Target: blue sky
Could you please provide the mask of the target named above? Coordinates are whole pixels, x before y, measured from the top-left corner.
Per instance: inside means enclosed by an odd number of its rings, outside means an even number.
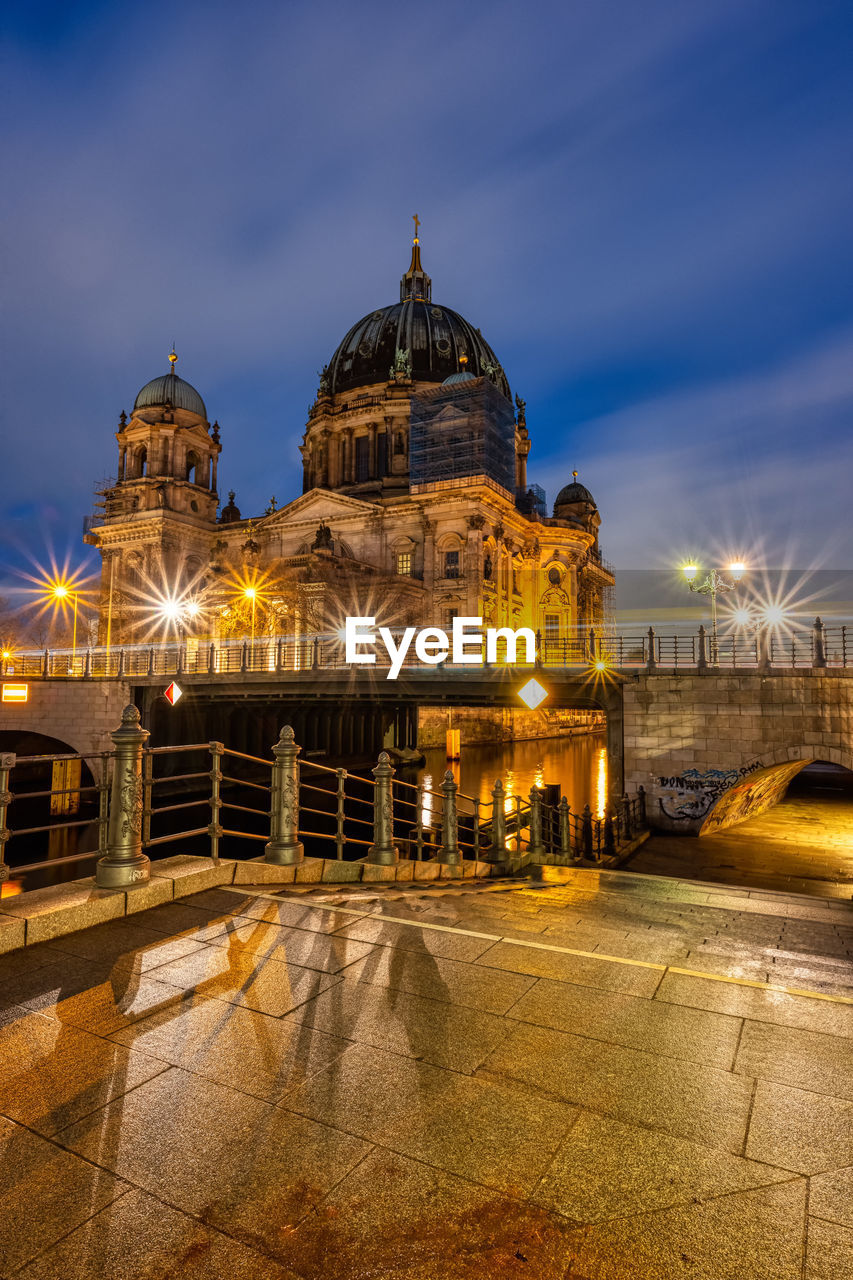
[[[29,4],[9,14],[3,45],[5,140],[0,557],[7,567],[53,552],[82,561],[80,531],[96,479],[116,473],[116,420],[144,382],[163,371],[174,339],[183,375],[197,387],[222,428],[221,490],[234,487],[245,515],[300,492],[299,442],[319,371],[354,320],[397,297],[416,211],[434,297],[481,327],[528,406],[532,477],[552,498],[576,467],[600,504],[604,553],[620,568],[661,568],[688,553],[709,564],[736,552],[758,562],[844,568],[853,565],[853,275],[849,236],[853,220],[853,11],[848,4],[775,0],[613,0],[523,4],[248,3]]]

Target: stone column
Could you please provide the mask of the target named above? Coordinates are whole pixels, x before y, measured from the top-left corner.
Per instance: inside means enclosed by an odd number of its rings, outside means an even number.
[[[442,844],[437,853],[437,860],[450,867],[459,867],[461,863],[458,840],[457,795],[458,787],[453,777],[452,771],[448,769],[442,782],[443,802],[442,825]]]
[[[393,806],[392,783],[394,772],[387,752],[382,751],[379,756],[378,764],[372,771],[375,780],[374,803],[374,842],[368,849],[367,861],[372,864],[385,865],[395,865],[398,859],[398,851],[393,842]]]

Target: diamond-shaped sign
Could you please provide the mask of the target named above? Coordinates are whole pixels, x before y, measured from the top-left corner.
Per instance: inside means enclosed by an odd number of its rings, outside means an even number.
[[[548,697],[548,692],[535,678],[531,678],[519,691],[518,695],[525,704],[531,709],[535,709]]]
[[[170,703],[173,707],[181,697],[183,693],[183,691],[177,683],[173,681],[164,692],[164,695]]]

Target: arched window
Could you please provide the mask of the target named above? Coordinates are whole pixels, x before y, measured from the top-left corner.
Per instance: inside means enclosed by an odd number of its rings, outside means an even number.
[[[135,452],[134,459],[134,476],[141,477],[147,476],[148,472],[147,455],[147,448],[142,446]]]
[[[186,468],[185,479],[191,483],[195,484],[199,483],[199,469],[201,464],[201,460],[198,454],[191,450],[186,456]]]

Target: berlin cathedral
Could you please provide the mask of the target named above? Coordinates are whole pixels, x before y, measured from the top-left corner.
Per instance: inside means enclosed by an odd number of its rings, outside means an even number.
[[[529,437],[524,400],[512,394],[505,371],[479,329],[432,297],[432,281],[422,266],[417,220],[410,264],[401,279],[399,301],[373,309],[351,327],[322,371],[302,442],[302,496],[249,518],[240,511],[233,490],[219,507],[219,453],[239,445],[209,417],[202,395],[176,372],[174,350],[169,371],[146,383],[118,425],[118,474],[99,489],[101,499],[84,535],[102,554],[99,640],[113,645],[162,638],[164,615],[175,625],[172,634],[217,639],[261,634],[294,637],[339,631],[347,615],[374,616],[379,626],[449,626],[455,616],[481,617],[485,627],[532,627],[547,644],[605,624],[614,576],[599,552],[599,514],[591,494],[576,478],[559,491],[549,516],[543,490],[527,482]]]

